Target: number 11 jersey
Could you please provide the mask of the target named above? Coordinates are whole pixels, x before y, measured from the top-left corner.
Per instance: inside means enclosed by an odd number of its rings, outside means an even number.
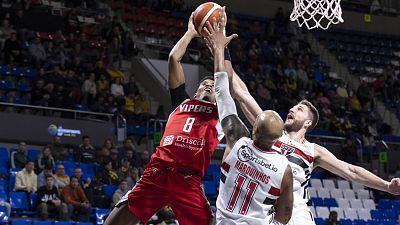
[[[217,201],[217,225],[264,225],[271,222],[274,210],[273,205],[280,195],[280,189],[283,176],[288,165],[288,161],[284,155],[282,155],[280,149],[275,147],[271,149],[262,149],[256,146],[250,138],[244,137],[237,141],[230,153],[221,165],[221,176],[219,194]]]

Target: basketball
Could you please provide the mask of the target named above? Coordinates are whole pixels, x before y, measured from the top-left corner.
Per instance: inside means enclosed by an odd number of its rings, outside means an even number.
[[[219,15],[222,11],[222,7],[218,4],[213,2],[206,2],[197,7],[198,8],[194,11],[193,20],[194,25],[197,31],[201,36],[205,36],[207,35],[203,28],[207,22],[205,21],[209,21],[212,25],[213,21],[213,18],[216,18],[216,22],[219,22]]]

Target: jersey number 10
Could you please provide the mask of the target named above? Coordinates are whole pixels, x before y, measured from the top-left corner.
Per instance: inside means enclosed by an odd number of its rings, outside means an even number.
[[[235,182],[236,183],[228,204],[227,209],[229,212],[233,212],[237,204],[237,202],[243,186],[247,178],[241,174],[238,174],[238,175]],[[239,214],[246,215],[251,202],[254,194],[258,186],[258,183],[250,179],[247,185],[247,190],[245,194],[244,200],[242,204],[240,209]]]

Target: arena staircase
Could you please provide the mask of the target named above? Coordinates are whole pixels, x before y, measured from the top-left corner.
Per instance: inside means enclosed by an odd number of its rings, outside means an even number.
[[[333,54],[329,52],[327,48],[323,45],[310,33],[307,35],[307,39],[313,51],[320,56],[321,60],[327,62],[331,67],[332,72],[336,72],[339,78],[343,79],[350,84],[353,88],[357,88],[360,83],[359,77],[352,75],[346,66],[339,62]],[[383,119],[385,123],[389,124],[393,129],[393,135],[400,135],[400,126],[399,128],[400,123],[395,113],[387,109],[382,101],[376,98],[375,97],[376,107],[377,111]]]

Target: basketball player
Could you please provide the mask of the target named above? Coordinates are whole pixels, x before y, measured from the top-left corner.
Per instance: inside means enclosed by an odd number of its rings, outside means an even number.
[[[219,132],[218,113],[215,102],[214,82],[212,76],[202,80],[193,99],[190,99],[185,90],[185,79],[181,61],[191,40],[198,36],[192,21],[193,14],[189,20],[187,31],[174,47],[169,56],[169,85],[172,103],[175,109],[170,115],[160,144],[157,148],[145,170],[143,176],[133,189],[118,203],[105,222],[105,225],[125,225],[136,224],[140,222],[146,224],[151,217],[165,205],[170,205],[180,225],[209,225],[212,221],[212,213],[208,202],[201,187],[201,178],[209,166],[211,157],[223,134]]]
[[[293,171],[294,181],[294,205],[292,218],[289,223],[291,225],[315,225],[313,216],[307,206],[309,198],[307,189],[312,170],[317,167],[321,167],[345,179],[379,190],[391,193],[396,195],[400,194],[400,178],[395,178],[390,181],[386,181],[376,176],[362,167],[352,165],[336,158],[332,153],[325,148],[317,144],[308,142],[305,138],[306,133],[310,131],[317,125],[319,118],[318,110],[308,100],[303,100],[290,109],[284,124],[284,130],[283,134],[273,146],[279,147],[286,156],[289,161]],[[262,110],[250,94],[246,86],[234,72],[232,86],[233,93],[240,104],[247,118],[250,122],[254,122],[257,116]]]
[[[293,205],[293,175],[287,159],[281,153],[279,148],[272,149],[273,144],[282,135],[283,127],[283,121],[276,112],[269,110],[259,114],[254,124],[253,139],[249,138],[250,134],[247,128],[238,117],[234,101],[229,92],[229,80],[224,61],[224,48],[235,36],[226,37],[223,31],[226,25],[224,17],[220,17],[220,23],[214,22],[212,27],[207,21],[207,41],[213,49],[214,57],[216,103],[217,101],[219,118],[226,137],[227,146],[223,157],[219,195],[217,201],[217,224],[224,225],[264,225],[273,221],[286,224],[291,217]],[[276,208],[276,214],[274,214],[274,203]]]

